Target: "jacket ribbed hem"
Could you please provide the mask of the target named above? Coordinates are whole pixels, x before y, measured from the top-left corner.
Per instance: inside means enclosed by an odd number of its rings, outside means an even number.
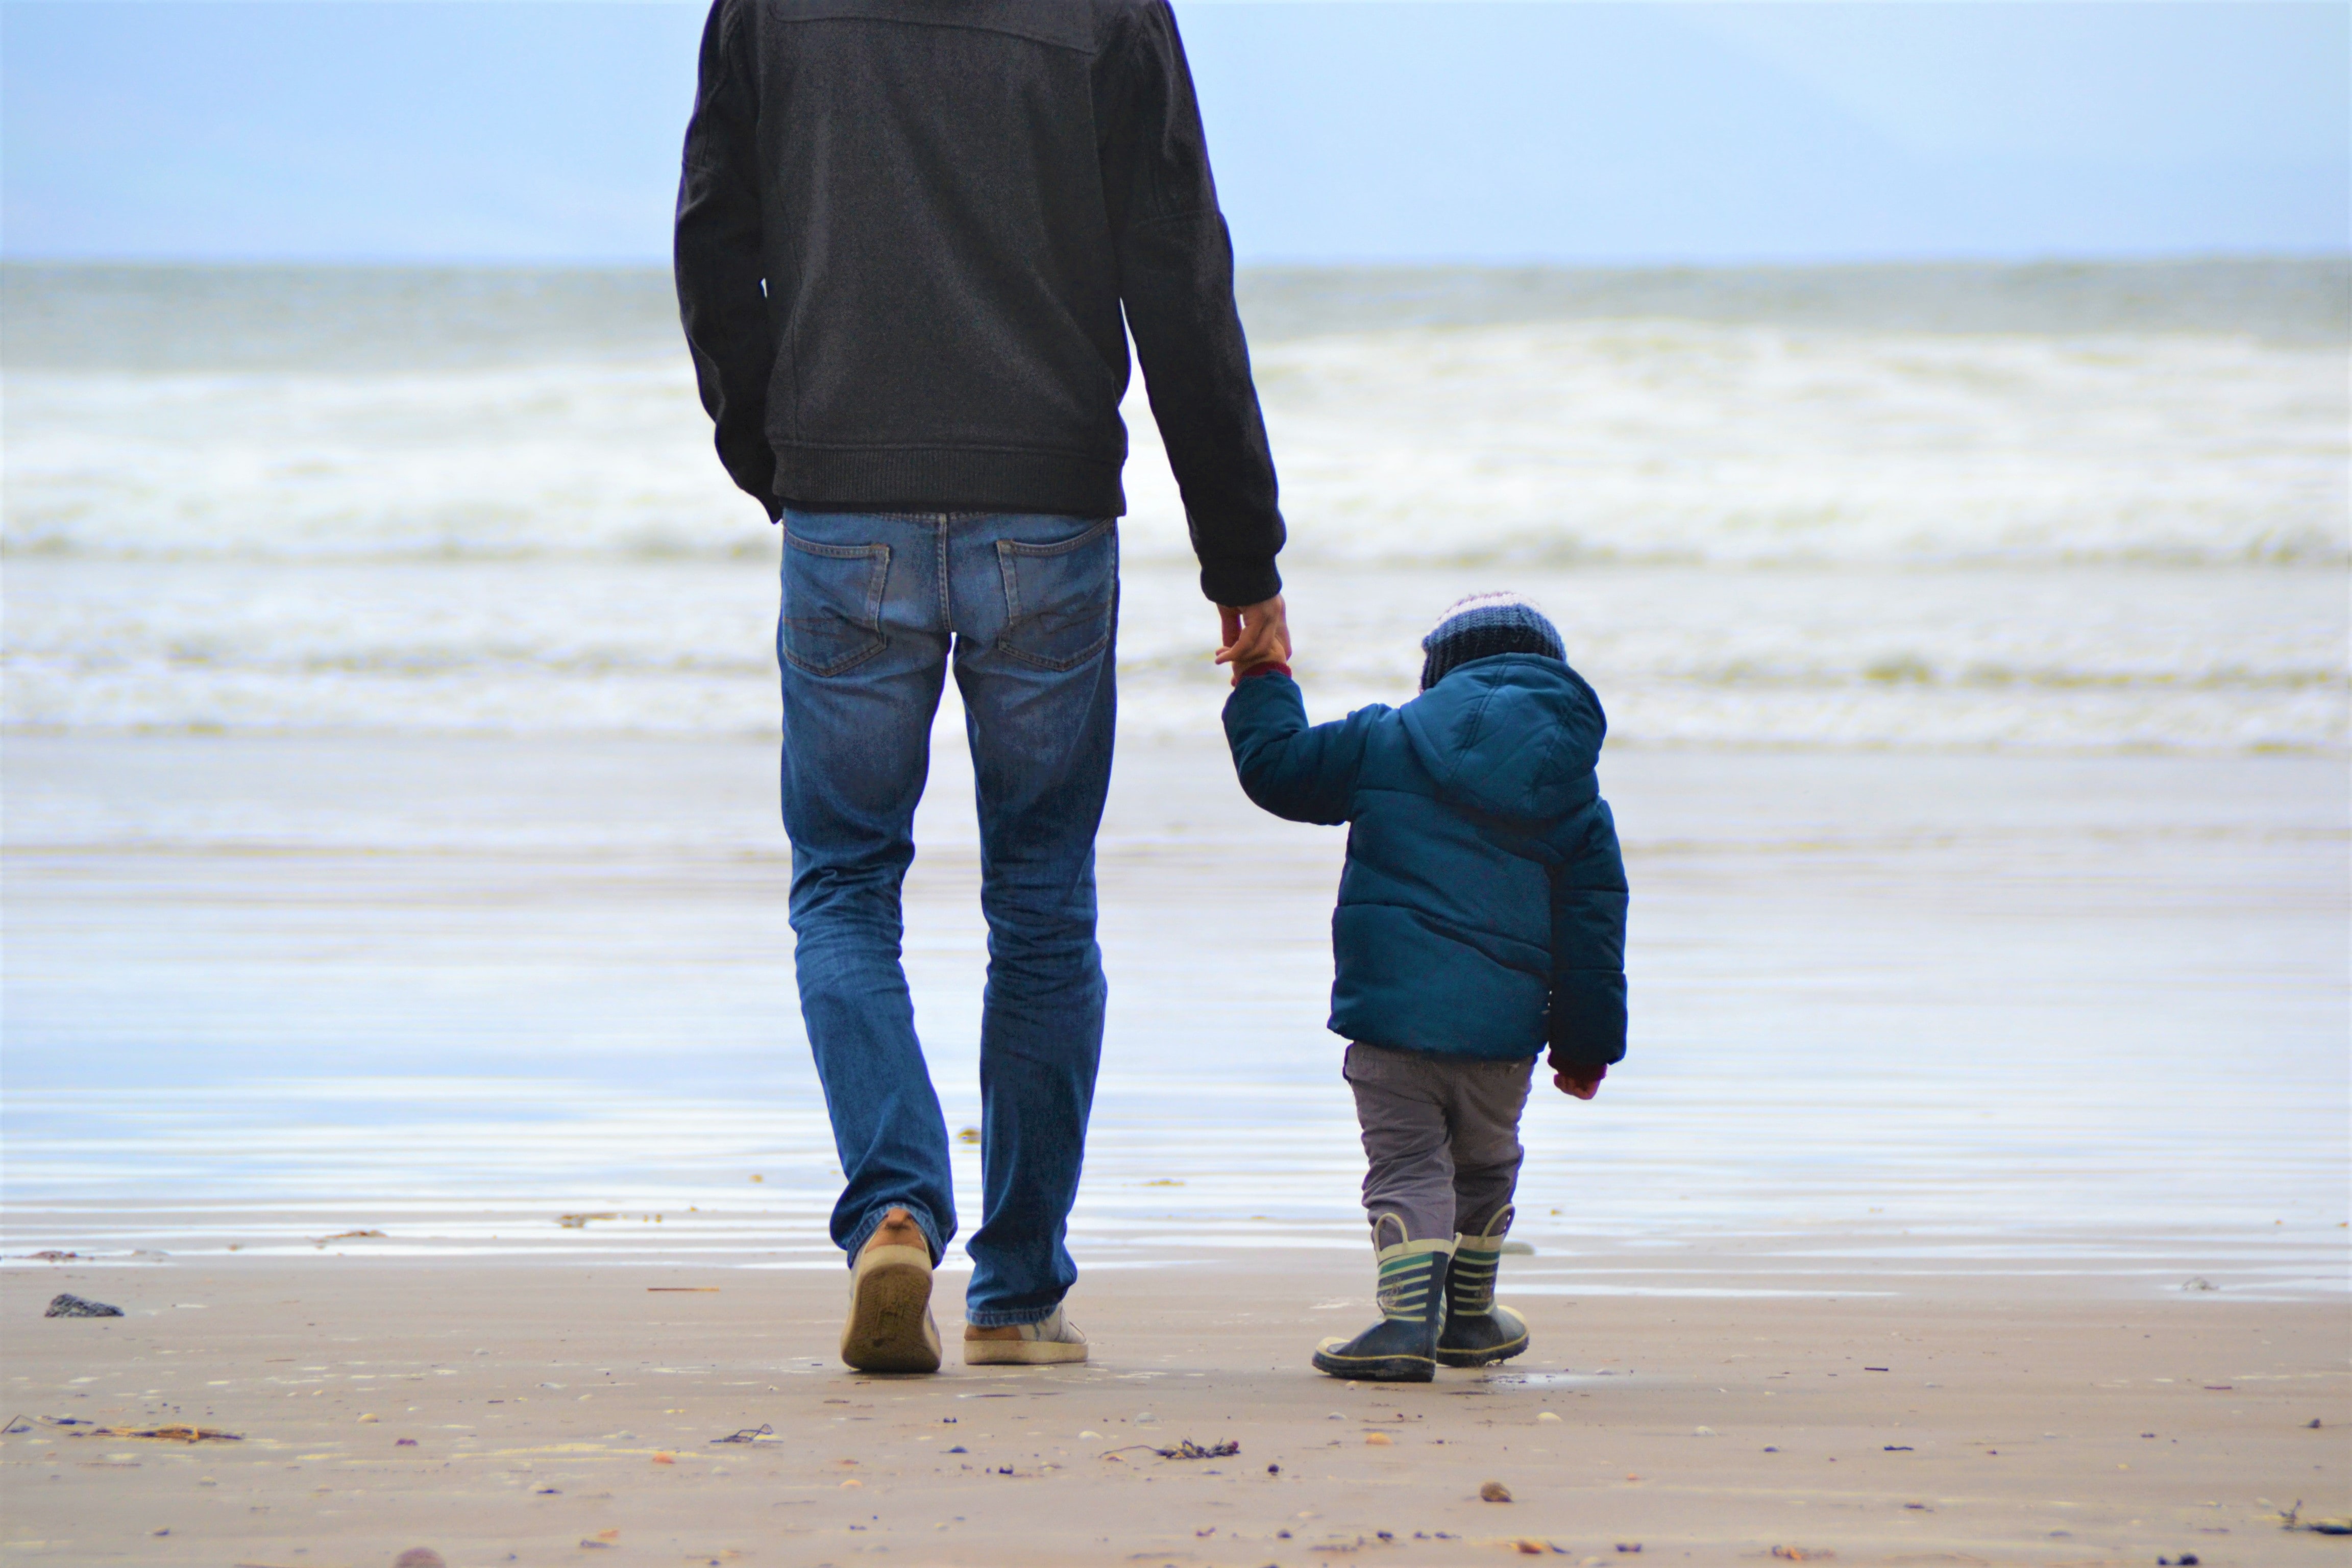
[[[1098,518],[1123,515],[1126,509],[1118,463],[1054,452],[932,447],[852,449],[776,444],[777,497],[796,510],[992,511]]]

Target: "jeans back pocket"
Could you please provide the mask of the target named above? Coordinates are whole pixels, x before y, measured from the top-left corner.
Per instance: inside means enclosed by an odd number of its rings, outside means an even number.
[[[887,644],[880,621],[891,548],[882,543],[854,546],[822,544],[787,534],[783,568],[782,605],[779,638],[780,651],[797,667],[818,677],[838,674],[872,657]]]
[[[1111,642],[1117,600],[1118,565],[1116,519],[1107,519],[1069,540],[1043,545],[1001,539],[996,545],[1005,594],[1007,622],[996,646],[1017,660],[1048,670],[1067,671],[1099,655]]]

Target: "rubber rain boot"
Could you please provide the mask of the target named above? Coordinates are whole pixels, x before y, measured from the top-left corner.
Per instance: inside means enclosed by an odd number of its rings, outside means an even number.
[[[1444,1283],[1453,1243],[1447,1240],[1408,1241],[1402,1218],[1388,1213],[1374,1223],[1373,1230],[1378,1272],[1376,1300],[1382,1320],[1351,1340],[1327,1339],[1312,1356],[1315,1368],[1338,1377],[1374,1381],[1428,1382],[1434,1378],[1436,1351],[1444,1314]]]
[[[1456,1235],[1445,1281],[1445,1317],[1434,1354],[1437,1363],[1453,1368],[1478,1367],[1501,1362],[1522,1353],[1528,1346],[1528,1325],[1519,1313],[1494,1300],[1502,1247],[1516,1211],[1507,1205],[1490,1219],[1481,1235]]]

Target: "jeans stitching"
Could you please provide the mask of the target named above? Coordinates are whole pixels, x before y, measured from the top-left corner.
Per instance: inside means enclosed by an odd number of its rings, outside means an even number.
[[[1106,633],[1104,637],[1083,652],[1066,660],[1048,659],[1001,642],[997,646],[996,651],[1010,659],[1049,673],[1067,673],[1099,657],[1111,641],[1111,634]]]
[[[1000,552],[1008,555],[1048,558],[1073,552],[1094,542],[1097,538],[1113,528],[1116,520],[1103,520],[1078,535],[1067,540],[1050,544],[1034,544],[1009,539],[997,541]]]
[[[953,637],[957,630],[952,590],[951,552],[950,533],[951,521],[949,514],[940,513],[932,518],[935,538],[936,565],[939,583],[939,611],[940,626],[944,634]]]
[[[996,1310],[982,1309],[966,1309],[966,1321],[973,1327],[985,1328],[1031,1325],[1044,1322],[1060,1310],[1063,1303],[1058,1300],[1054,1306],[1043,1309],[1011,1309]]]
[[[891,640],[880,625],[882,603],[886,594],[891,553],[888,544],[878,543],[866,546],[835,546],[799,539],[786,532],[787,547],[821,559],[852,560],[863,557],[873,562],[878,569],[869,574],[865,621],[850,623],[875,638],[871,647],[827,665],[817,665],[792,650],[788,635],[779,635],[780,651],[792,665],[814,677],[823,678],[842,674],[876,657],[889,646]],[[789,587],[786,588],[782,633],[791,626]]]
[[[1000,636],[995,649],[1010,659],[1049,673],[1069,673],[1098,657],[1115,640],[1118,618],[1119,557],[1117,546],[1116,519],[1107,519],[1071,539],[1048,545],[1034,545],[1010,540],[998,540],[996,548],[1008,613],[1005,630],[1009,635],[1024,619],[1015,561],[1023,558],[1049,559],[1070,554],[1108,534],[1113,541],[1108,622],[1104,636],[1081,652],[1059,660],[1024,650]]]

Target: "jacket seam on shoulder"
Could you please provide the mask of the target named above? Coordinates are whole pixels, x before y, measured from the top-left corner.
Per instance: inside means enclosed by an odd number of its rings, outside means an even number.
[[[968,19],[905,16],[878,16],[845,15],[777,17],[779,26],[811,26],[830,22],[870,22],[881,25],[985,33],[996,37],[1011,37],[1091,58],[1100,54],[1099,43],[1076,43]]]
[[[728,7],[722,22],[720,39],[720,49],[722,56],[730,53],[740,40],[748,26],[747,15],[751,7],[741,0],[735,0]]]
[[[1066,458],[1106,466],[1117,466],[1111,458],[1073,449],[1002,445],[925,443],[835,443],[793,439],[783,444],[793,449],[835,453],[861,454],[931,453],[963,454],[981,453]]]

